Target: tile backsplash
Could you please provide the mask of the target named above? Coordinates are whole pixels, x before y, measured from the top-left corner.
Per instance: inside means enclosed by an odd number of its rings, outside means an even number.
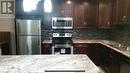
[[[125,25],[124,27],[123,25],[121,29],[115,29],[111,30],[111,34],[110,32],[111,36],[111,40],[117,41],[118,42],[127,46],[130,46],[130,25]]]

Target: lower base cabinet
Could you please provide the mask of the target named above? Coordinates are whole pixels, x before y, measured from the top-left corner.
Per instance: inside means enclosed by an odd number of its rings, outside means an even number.
[[[121,64],[120,73],[130,73],[130,58],[129,58],[125,56],[123,56],[121,62]]]
[[[130,59],[127,57],[106,46],[98,43],[75,43],[73,44],[74,46],[74,54],[84,54],[88,55],[88,56],[97,66],[101,66],[107,73],[129,73],[130,71]],[[52,44],[42,44],[42,48],[41,50],[42,54],[51,54],[51,48]]]
[[[42,44],[41,49],[41,54],[51,54],[51,45],[53,44]]]
[[[101,53],[100,57],[101,55],[100,59],[101,57],[101,63],[100,64],[103,69],[108,73],[120,73],[121,61],[122,57],[121,59],[121,54],[115,51],[108,47],[104,46],[102,46]]]
[[[100,44],[94,43],[93,44],[89,43],[75,43],[74,46],[74,54],[85,54],[97,65],[99,65],[100,57]]]
[[[111,72],[109,73],[120,73],[121,62],[122,58],[121,59],[121,54],[113,50],[112,49],[110,53],[111,55]]]
[[[11,42],[6,42],[1,44],[0,43],[1,54],[4,55],[11,55],[12,54],[11,51],[10,46],[11,48],[10,43]]]
[[[107,73],[121,73],[120,70],[122,58],[121,59],[121,54],[104,45],[96,43],[78,43],[74,44],[74,54],[84,54],[88,55],[88,56],[97,66],[101,66]]]

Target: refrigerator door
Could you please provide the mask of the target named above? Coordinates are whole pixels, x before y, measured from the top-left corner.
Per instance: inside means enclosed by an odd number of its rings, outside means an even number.
[[[41,49],[40,48],[41,44],[40,46],[40,41],[41,39],[40,38],[42,37],[38,36],[17,36],[17,44],[18,50],[18,54],[23,55],[29,55],[36,54],[40,54]]]
[[[40,33],[41,29],[40,31],[41,25],[41,21],[39,20],[23,20],[17,19],[16,22],[16,27],[17,35],[41,35],[41,31]]]

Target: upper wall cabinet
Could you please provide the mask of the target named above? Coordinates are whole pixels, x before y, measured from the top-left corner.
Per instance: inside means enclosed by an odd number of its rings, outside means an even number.
[[[87,1],[86,0],[82,1],[77,0],[76,2],[75,0],[74,13],[74,28],[77,29],[81,28],[79,29],[84,28],[95,28],[97,23],[96,19],[97,21],[97,4],[93,2]]]
[[[43,12],[43,24],[45,29],[51,29],[51,18],[54,17],[72,17],[74,22],[74,29],[88,28],[92,28],[96,27],[97,21],[97,4],[95,2],[84,0],[51,0],[52,2],[52,13],[48,14],[50,13],[47,13]]]
[[[121,24],[125,22],[126,23],[130,23],[130,0],[113,0],[113,23],[116,24]]]
[[[45,28],[43,29],[51,29],[51,24],[52,26],[51,21],[52,17],[73,17],[73,13],[74,9],[73,11],[74,7],[74,3],[72,1],[69,3],[68,4],[68,0],[51,0],[52,2],[52,12],[50,13],[43,12],[43,25],[41,25]],[[43,1],[43,3],[44,3],[44,2]]]
[[[130,22],[130,0],[127,0],[128,6],[127,12],[127,16],[128,20],[127,20],[129,24]]]
[[[73,17],[74,7],[74,3],[71,1],[63,0],[61,4],[62,4],[61,7],[61,12],[62,16],[67,17]]]
[[[74,9],[73,11],[74,7],[74,3],[72,1],[68,2],[68,0],[52,0],[53,9],[52,12],[52,16],[55,17],[73,17],[73,13]]]
[[[98,27],[102,29],[103,27],[103,29],[107,29],[110,28],[110,27],[112,23],[112,1],[110,0],[100,0],[99,3],[99,8],[98,12],[99,10],[98,21]]]

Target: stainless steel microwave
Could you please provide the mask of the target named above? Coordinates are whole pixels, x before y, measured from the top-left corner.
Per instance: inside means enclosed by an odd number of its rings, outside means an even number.
[[[52,17],[52,29],[73,29],[73,18],[69,17]]]

